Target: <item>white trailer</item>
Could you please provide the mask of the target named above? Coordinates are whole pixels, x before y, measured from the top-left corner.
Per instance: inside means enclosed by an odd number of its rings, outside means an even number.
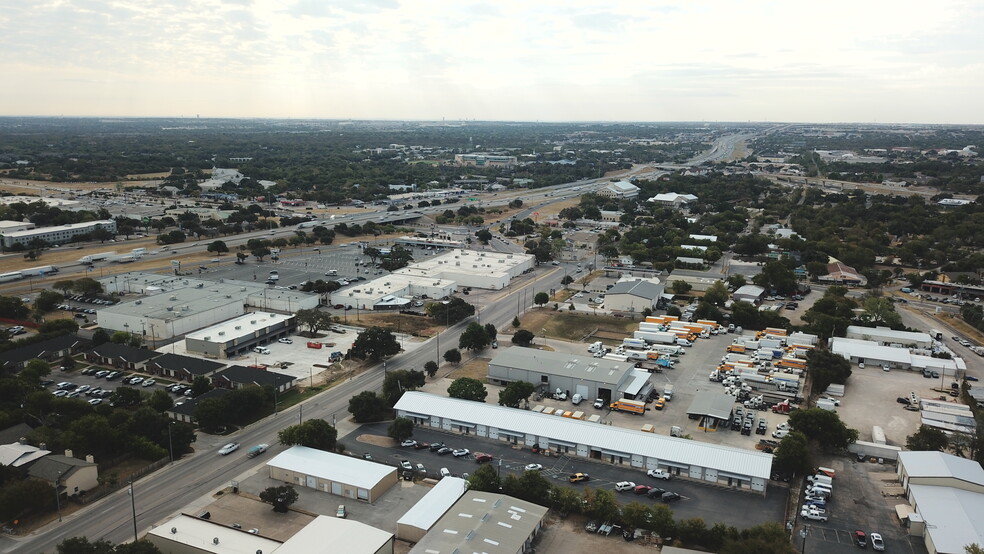
[[[0,274],[0,283],[15,281],[23,278],[25,276],[21,272],[17,271],[18,272],[11,272]]]
[[[42,276],[48,274],[57,273],[58,269],[56,267],[49,265],[32,268],[24,269],[19,272],[25,277],[30,276]]]
[[[79,263],[86,264],[91,263],[97,261],[105,260],[111,257],[116,255],[116,251],[109,251],[111,252],[106,252],[95,254],[86,255],[79,259]]]
[[[661,344],[676,344],[677,338],[678,338],[675,334],[668,332],[657,332],[635,331],[634,334],[634,338],[643,340],[648,343]]]

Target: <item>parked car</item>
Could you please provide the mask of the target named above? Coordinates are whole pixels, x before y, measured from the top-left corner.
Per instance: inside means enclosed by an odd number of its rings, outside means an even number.
[[[645,485],[637,485],[633,490],[634,494],[639,495],[647,494],[653,487]]]
[[[869,534],[869,539],[871,543],[873,550],[878,551],[885,551],[885,546],[882,537],[879,533],[873,532]]]
[[[141,384],[142,387],[148,387],[152,386],[157,382],[153,379],[145,379]]]
[[[406,460],[402,460],[400,463],[400,467],[404,470],[408,470],[412,471],[413,470],[413,466],[410,461]]]
[[[682,497],[677,493],[668,491],[661,494],[661,500],[666,503],[674,502],[680,500]]]
[[[574,473],[569,476],[568,481],[572,483],[584,482],[589,480],[589,475],[586,473]]]
[[[615,490],[620,492],[634,489],[636,486],[635,482],[623,481],[615,484]]]
[[[279,340],[278,338],[278,343],[285,344],[292,344],[292,339],[286,338],[280,338]]]
[[[444,455],[451,454],[454,450],[449,447],[444,446],[437,450],[437,454],[440,455]]]
[[[346,510],[344,505],[340,504],[337,509],[336,512],[336,517],[341,518],[346,518]]]
[[[669,472],[665,470],[661,469],[652,469],[646,472],[649,477],[666,480],[669,480],[671,476]]]
[[[416,442],[415,440],[415,443],[413,447],[415,449],[428,449],[430,445],[428,444],[430,443],[422,442]]]
[[[401,447],[414,447],[417,445],[417,441],[416,441],[412,439],[407,439],[401,442]]]
[[[446,446],[444,443],[440,442],[434,442],[436,443],[432,443],[429,447],[430,451],[435,452],[439,451],[441,448],[445,448]]]
[[[466,456],[470,454],[470,450],[466,449],[456,449],[452,451],[452,455],[455,457],[462,457]]]
[[[866,535],[863,531],[857,530],[854,533],[854,540],[858,547],[862,548],[866,548],[867,544],[867,539]]]
[[[530,463],[532,464],[527,464],[524,468],[525,471],[539,471],[543,469],[543,465],[536,463]]]
[[[826,522],[828,518],[825,513],[822,513],[818,510],[810,508],[805,508],[800,512],[801,518],[809,520]]]

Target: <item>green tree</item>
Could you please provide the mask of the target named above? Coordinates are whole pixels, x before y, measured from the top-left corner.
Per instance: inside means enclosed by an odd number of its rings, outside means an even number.
[[[753,283],[768,290],[773,290],[782,295],[787,295],[792,293],[796,290],[797,282],[795,275],[792,270],[787,265],[780,261],[771,260],[765,263],[762,267],[762,272],[752,278]]]
[[[24,381],[36,385],[41,379],[50,375],[51,369],[49,363],[43,360],[35,358],[28,361],[21,373],[21,377]]]
[[[545,292],[537,292],[534,297],[534,303],[539,306],[543,307],[542,306],[549,302],[549,295]]]
[[[519,475],[508,474],[506,478],[502,483],[503,489],[501,493],[537,504],[543,504],[546,499],[550,498],[552,486],[549,480],[538,471],[526,471]]]
[[[726,538],[723,547],[719,550],[720,554],[795,554],[799,551],[790,543],[788,533],[781,524],[774,522],[769,522],[743,530],[739,536]]]
[[[550,503],[551,507],[557,510],[562,517],[581,512],[583,507],[583,498],[579,491],[570,487],[553,487],[551,490]]]
[[[852,373],[851,364],[843,357],[828,350],[820,348],[814,348],[807,354],[807,370],[813,379],[812,390],[816,393],[824,391],[831,383],[844,384]]]
[[[337,437],[337,429],[323,419],[311,419],[299,424],[287,427],[278,432],[278,439],[280,443],[288,446],[299,445],[330,452],[335,452]]]
[[[94,542],[89,542],[88,537],[72,537],[64,540],[55,547],[58,554],[113,554],[114,550],[113,543],[105,539],[99,539]]]
[[[938,429],[924,425],[920,425],[919,430],[906,438],[906,449],[912,451],[936,451],[945,452],[949,443],[948,438],[944,432]]]
[[[520,407],[521,403],[526,400],[531,396],[535,389],[533,384],[523,381],[515,381],[508,384],[503,390],[499,392],[499,405],[516,408]]]
[[[469,489],[487,492],[494,492],[498,493],[500,491],[501,481],[495,468],[490,464],[485,464],[480,466],[473,472],[469,478]]]
[[[127,386],[122,386],[117,388],[116,388],[110,397],[110,402],[115,406],[122,407],[138,405],[142,400],[141,394],[139,390],[135,388]]]
[[[372,362],[377,362],[384,357],[397,354],[400,350],[400,345],[396,338],[391,331],[382,327],[372,326],[360,333],[354,342],[350,351],[350,357],[358,359],[368,359]]]
[[[164,389],[157,389],[152,393],[148,399],[148,406],[158,413],[162,413],[172,408],[174,404],[174,402],[169,394]]]
[[[89,278],[82,278],[74,281],[74,289],[77,293],[88,296],[94,296],[104,292],[103,286],[96,280]]]
[[[96,330],[93,334],[92,342],[94,346],[98,346],[106,343],[110,341],[110,336],[105,330],[100,328]]]
[[[596,520],[603,521],[615,521],[619,519],[620,514],[620,510],[614,494],[611,490],[601,489],[589,489],[585,491],[585,498],[587,501],[587,513]]]
[[[493,236],[491,232],[490,233],[487,229],[483,229],[476,232],[475,235],[477,237],[481,244],[486,245],[492,240]]]
[[[384,398],[390,406],[394,406],[400,398],[404,392],[418,389],[425,384],[425,377],[423,372],[414,370],[396,370],[387,372],[384,378],[382,394]]]
[[[446,362],[453,364],[458,364],[462,359],[461,352],[457,349],[450,349],[444,353],[443,357]]]
[[[479,350],[486,348],[490,344],[490,340],[486,333],[485,329],[475,321],[469,323],[465,330],[459,337],[458,349]]]
[[[59,280],[52,284],[52,288],[63,291],[63,296],[68,296],[70,291],[74,289],[74,281],[65,279],[67,280]]]
[[[521,323],[518,317],[519,316],[514,316],[514,318],[512,321],[511,325],[515,328],[519,328],[521,325]]]
[[[514,333],[511,340],[512,343],[521,346],[529,346],[535,338],[535,334],[530,331],[523,329],[517,329]]]
[[[35,308],[43,312],[47,312],[51,311],[64,300],[64,296],[61,294],[53,291],[43,290],[39,294],[35,301]]]
[[[428,314],[436,323],[441,324],[452,325],[462,320],[475,314],[476,310],[474,306],[457,297],[453,297],[448,302],[431,302],[426,305],[425,310]]]
[[[774,466],[777,470],[800,475],[804,475],[809,472],[812,465],[812,458],[808,443],[807,437],[802,433],[798,431],[792,431],[781,440],[779,445],[774,452]]]
[[[196,376],[192,382],[192,396],[197,397],[208,392],[214,388],[209,379],[203,376]]]
[[[495,325],[491,323],[484,324],[484,331],[490,342],[493,342],[497,340],[498,331]]]
[[[433,378],[438,370],[439,367],[436,361],[429,361],[424,364],[424,369],[426,373],[429,377]]]
[[[308,327],[309,331],[309,336],[314,337],[320,330],[330,328],[332,322],[332,318],[331,314],[314,309],[299,309],[295,314],[296,320],[299,325]]]
[[[268,247],[264,246],[258,246],[250,250],[250,254],[255,257],[257,261],[262,262],[263,258],[270,255],[271,251]]]
[[[222,398],[207,398],[200,401],[196,406],[193,415],[195,420],[202,429],[207,430],[214,430],[231,423],[231,419],[227,404]]]
[[[708,288],[703,297],[704,301],[715,306],[724,306],[730,298],[730,293],[725,285],[723,281],[717,280]]]
[[[261,501],[272,504],[274,512],[285,513],[289,512],[289,506],[296,502],[299,496],[296,490],[290,484],[276,487],[270,487],[261,492],[259,496]]]
[[[349,401],[348,411],[353,414],[355,421],[360,423],[384,420],[388,414],[389,410],[384,399],[372,391],[364,391],[361,393],[352,397]]]
[[[480,402],[484,402],[488,393],[482,382],[476,379],[467,377],[457,378],[448,388],[447,391],[450,397]]]
[[[747,282],[744,276],[740,274],[733,274],[728,276],[727,281],[728,286],[735,290],[748,283]]]
[[[818,408],[792,411],[789,418],[790,426],[797,431],[802,433],[811,441],[816,443],[820,448],[830,451],[844,449],[851,443],[856,442],[858,435],[857,430],[848,428],[840,419],[837,413]]]
[[[219,255],[229,252],[229,249],[225,242],[220,240],[216,240],[209,244],[207,248],[207,252],[215,253]]]
[[[401,442],[408,439],[413,435],[414,425],[411,419],[403,417],[398,417],[393,420],[388,429],[388,435],[396,441]]]
[[[671,287],[670,287],[674,294],[680,295],[684,295],[688,293],[693,289],[692,285],[685,281],[681,280],[675,280],[671,283]]]

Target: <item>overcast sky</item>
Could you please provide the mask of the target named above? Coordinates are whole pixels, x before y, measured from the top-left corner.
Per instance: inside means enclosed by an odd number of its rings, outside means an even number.
[[[695,121],[739,121],[984,123],[984,3],[979,0],[854,1],[614,0],[501,0],[486,2],[417,0],[0,0],[0,115],[73,115],[400,119]]]

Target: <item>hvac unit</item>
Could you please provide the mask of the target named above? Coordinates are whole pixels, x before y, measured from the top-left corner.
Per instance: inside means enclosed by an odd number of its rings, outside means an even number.
[[[167,306],[166,309],[168,311],[173,311],[174,309],[174,307],[172,306]]]
[[[136,299],[135,304],[138,305],[142,304],[142,300],[137,300]]]
[[[169,300],[174,301],[178,300],[176,299],[178,298],[174,295],[173,295],[169,297]]]
[[[204,339],[205,341],[209,341],[211,340],[211,336],[205,336]]]
[[[241,330],[241,326],[237,325],[236,327],[235,325],[235,330]]]
[[[219,336],[223,336],[225,335],[225,331],[219,331],[218,334]]]
[[[252,325],[256,325],[257,321],[258,320],[251,320],[250,323]]]

